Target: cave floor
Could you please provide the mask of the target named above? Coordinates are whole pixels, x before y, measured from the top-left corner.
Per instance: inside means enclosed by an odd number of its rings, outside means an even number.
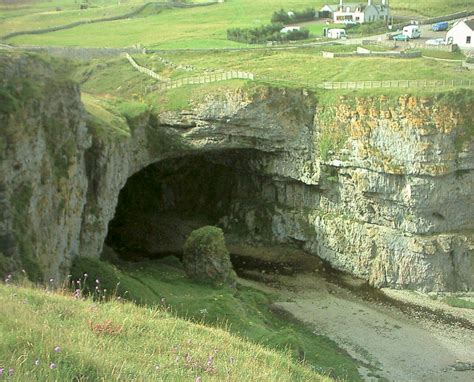
[[[361,281],[327,270],[323,264],[312,257],[301,253],[293,258],[293,264],[279,262],[284,254],[276,252],[273,259],[276,266],[270,268],[272,250],[262,250],[267,266],[266,270],[238,271],[245,279],[240,281],[251,286],[279,294],[279,302],[275,303],[275,308],[281,310],[314,328],[314,334],[328,336],[353,357],[361,362],[360,373],[366,381],[474,381],[474,310],[449,308],[443,311],[431,309],[427,304],[422,303],[423,298],[418,295],[417,299],[409,303],[388,296],[385,292],[374,290]],[[245,248],[232,248],[232,252],[237,252],[249,257],[258,256],[258,250]]]

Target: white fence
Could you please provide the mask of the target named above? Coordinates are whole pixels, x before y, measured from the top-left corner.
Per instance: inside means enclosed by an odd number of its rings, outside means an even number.
[[[256,76],[252,73],[239,71],[226,71],[228,72],[217,73],[206,75],[183,78],[184,79],[173,80],[167,83],[163,83],[147,87],[148,91],[160,90],[164,90],[176,88],[186,85],[200,84],[211,83],[215,82],[235,79],[239,79],[254,80]]]
[[[235,79],[241,79],[254,80],[255,78],[254,74],[252,73],[240,71],[229,71],[198,76],[188,77],[182,79],[172,80],[166,77],[160,75],[145,67],[138,65],[132,57],[126,53],[126,57],[133,67],[140,72],[150,76],[162,82],[162,83],[150,86],[147,87],[146,91],[163,90],[177,88],[185,85],[202,84]]]
[[[324,82],[316,86],[317,87],[330,90],[339,89],[361,89],[384,88],[426,88],[449,87],[472,87],[474,84],[474,80],[466,80],[461,79],[457,80],[398,80],[376,81],[364,81],[342,82]]]
[[[304,83],[292,82],[292,85],[311,88],[320,88],[328,90],[353,89],[397,88],[428,88],[451,87],[470,87],[474,86],[474,80],[461,79],[453,80],[397,80],[375,81],[352,81],[340,82]],[[252,80],[259,79],[270,83],[275,82],[288,83],[288,80],[265,77],[257,77],[253,73],[240,71],[230,71],[190,77],[175,80],[171,80],[137,64],[129,54],[125,55],[134,68],[141,72],[161,81],[161,83],[147,87],[146,91],[164,90],[176,88],[187,85],[203,84],[235,79],[241,79]]]
[[[134,59],[127,53],[126,52],[125,56],[132,66],[140,72],[152,77],[160,81],[168,83],[172,81],[168,78],[160,75],[145,67],[138,65]]]

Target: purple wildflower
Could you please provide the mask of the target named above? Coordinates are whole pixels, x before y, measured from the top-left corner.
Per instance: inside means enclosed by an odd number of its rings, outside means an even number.
[[[211,356],[208,358],[207,365],[207,366],[211,366],[213,362],[213,358],[215,357]]]
[[[10,368],[8,373],[10,377],[11,376],[14,374],[14,369],[12,368]]]
[[[4,368],[2,367],[0,367],[0,376],[3,376]]]
[[[49,367],[49,368],[53,370],[54,369],[56,369],[57,365],[55,363],[51,363]]]
[[[55,352],[58,353],[62,350],[61,349],[59,346],[56,346],[54,349]]]

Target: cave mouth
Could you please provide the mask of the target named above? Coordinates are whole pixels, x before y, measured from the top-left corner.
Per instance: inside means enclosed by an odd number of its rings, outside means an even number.
[[[104,243],[115,250],[123,260],[136,261],[148,258],[158,258],[169,255],[180,256],[186,239],[192,231],[205,225],[214,225],[223,228],[228,245],[243,240],[262,240],[271,237],[271,218],[275,203],[276,188],[279,182],[263,172],[271,154],[249,149],[236,149],[209,152],[163,160],[150,165],[130,177],[120,193],[114,217],[109,224],[108,235]]]

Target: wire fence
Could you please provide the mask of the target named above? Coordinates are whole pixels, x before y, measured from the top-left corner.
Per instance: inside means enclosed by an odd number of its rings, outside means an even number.
[[[364,81],[330,82],[324,82],[317,85],[317,87],[330,90],[337,89],[361,89],[384,88],[427,88],[450,87],[472,87],[474,84],[474,80],[456,79],[451,80],[397,80],[375,81]]]
[[[168,83],[171,82],[169,78],[162,76],[147,68],[139,65],[133,58],[133,57],[126,53],[125,56],[132,66],[133,67],[140,72],[145,74],[159,81],[166,82]]]
[[[316,88],[330,90],[353,89],[400,88],[431,88],[454,87],[472,87],[474,84],[474,80],[468,79],[434,80],[395,80],[373,81],[356,81],[334,82],[327,81],[323,82],[297,81],[267,77],[258,76],[253,73],[240,71],[226,71],[204,75],[195,76],[174,80],[162,76],[145,67],[138,65],[130,55],[126,53],[126,57],[135,69],[162,82],[145,88],[147,92],[172,89],[188,85],[204,84],[235,79],[254,80],[260,80],[266,82],[288,84],[294,87]]]
[[[256,76],[252,73],[239,71],[225,71],[227,72],[216,73],[205,75],[189,77],[158,84],[146,87],[148,92],[158,90],[164,90],[176,88],[187,85],[202,84],[228,80],[237,79],[254,80]]]

